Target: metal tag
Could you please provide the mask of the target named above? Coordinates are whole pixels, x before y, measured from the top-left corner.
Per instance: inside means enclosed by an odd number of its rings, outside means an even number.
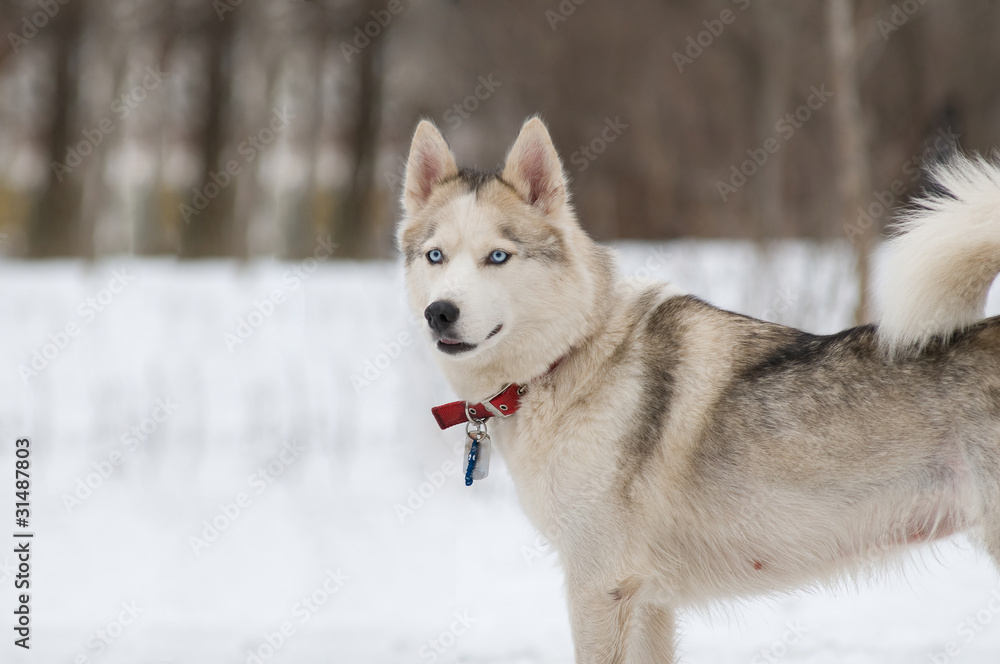
[[[470,415],[466,405],[469,422],[466,427],[467,436],[465,450],[466,465],[465,474],[465,486],[471,486],[474,480],[481,480],[488,476],[491,449],[491,443],[484,420],[475,418]]]
[[[488,476],[491,452],[491,441],[489,435],[484,435],[480,438],[468,437],[466,443],[466,486],[471,485],[473,480],[480,480],[484,479]]]

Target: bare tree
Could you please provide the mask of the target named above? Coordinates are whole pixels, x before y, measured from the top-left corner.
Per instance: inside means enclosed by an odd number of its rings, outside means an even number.
[[[371,216],[379,135],[381,126],[384,48],[388,35],[383,33],[374,38],[356,57],[354,116],[350,124],[348,152],[351,160],[351,177],[333,222],[333,235],[344,255],[359,256],[371,256],[375,250],[371,243],[374,224]],[[365,0],[360,3],[357,22],[358,26],[372,19],[369,12],[382,8],[380,0]]]
[[[797,4],[771,3],[757,3],[752,9],[758,31],[759,70],[760,84],[758,95],[756,144],[761,145],[769,139],[773,140],[775,123],[787,112],[795,42],[795,32],[801,16]],[[779,150],[771,155],[754,183],[754,210],[760,235],[767,237],[781,236],[787,229],[785,174],[788,152]]]
[[[47,29],[53,51],[51,79],[54,90],[49,108],[50,118],[45,151],[50,164],[61,164],[67,160],[67,152],[75,132],[75,116],[73,111],[78,98],[78,81],[75,70],[83,28],[84,4],[73,2],[62,7]],[[72,172],[57,172],[50,167],[46,182],[31,219],[28,235],[29,254],[34,257],[88,255],[92,254],[92,242],[81,229],[81,213],[80,209],[82,189],[79,169]]]
[[[833,96],[834,143],[838,158],[837,188],[839,199],[839,212],[845,226],[858,223],[854,216],[863,203],[864,192],[870,190],[869,161],[866,149],[865,133],[866,119],[861,106],[858,66],[859,55],[855,37],[853,0],[826,0],[826,21]],[[868,322],[872,317],[870,298],[871,276],[871,255],[875,247],[877,229],[874,224],[868,224],[854,237],[859,287],[859,301],[855,314],[858,324]]]
[[[385,0],[282,0],[234,3],[187,0],[72,0],[48,18],[34,0],[0,0],[0,137],[0,224],[11,237],[1,250],[38,256],[91,255],[96,252],[179,253],[186,256],[302,255],[311,251],[317,231],[335,236],[341,258],[389,254],[399,166],[418,116],[436,119],[468,164],[488,168],[499,161],[516,127],[531,113],[543,114],[574,181],[574,200],[588,229],[600,238],[793,237],[852,238],[863,292],[857,320],[868,320],[869,256],[889,212],[859,219],[858,208],[895,182],[893,208],[921,189],[918,155],[960,120],[963,146],[988,153],[999,141],[997,87],[981,84],[1000,76],[1000,44],[985,27],[1000,20],[996,3],[918,3],[904,11],[896,0],[827,0],[822,3],[673,0],[622,0],[617,3],[399,3],[391,17]],[[835,94],[756,168],[743,166],[776,132],[776,121],[800,110],[812,86],[825,82]],[[171,75],[132,115],[110,112],[115,98],[136,88],[146,64],[159,63]],[[66,161],[68,151],[104,116],[117,124],[79,168],[58,174],[38,165]],[[291,110],[296,120],[257,159],[241,158],[241,141],[259,133],[280,106]],[[216,192],[217,176],[235,159],[241,172]],[[199,192],[213,194],[207,205],[184,217]],[[8,36],[25,32],[27,44]]]
[[[185,224],[181,240],[181,254],[189,258],[245,254],[245,237],[239,233],[233,213],[235,191],[232,186],[219,186],[213,181],[212,175],[225,172],[228,159],[224,151],[228,145],[227,118],[231,93],[231,60],[235,30],[242,13],[238,12],[220,18],[209,5],[204,12],[199,30],[205,51],[205,90],[200,140],[203,155],[200,181],[205,189],[217,185],[218,193],[196,219]]]

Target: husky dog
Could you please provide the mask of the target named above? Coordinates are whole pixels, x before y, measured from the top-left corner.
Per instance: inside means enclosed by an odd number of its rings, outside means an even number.
[[[916,206],[893,241],[879,289],[881,308],[878,322],[822,337],[722,310],[664,283],[637,287],[618,278],[613,253],[591,240],[576,222],[561,164],[544,124],[533,117],[523,127],[500,170],[488,173],[458,168],[448,145],[430,121],[418,124],[409,153],[399,237],[411,306],[428,320],[426,331],[440,365],[464,406],[491,404],[489,429],[506,461],[524,510],[539,530],[549,535],[564,567],[576,660],[579,664],[674,663],[675,611],[729,597],[771,593],[837,578],[895,558],[908,547],[966,531],[1000,564],[1000,318],[983,319],[986,296],[1000,265],[1000,168],[980,158],[963,158],[935,172],[942,192]]]

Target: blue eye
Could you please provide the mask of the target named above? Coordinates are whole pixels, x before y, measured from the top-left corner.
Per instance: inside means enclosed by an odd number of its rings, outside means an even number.
[[[432,249],[427,253],[427,257],[429,261],[433,264],[440,264],[443,260],[443,253],[438,249]]]
[[[504,263],[508,260],[510,256],[507,252],[500,250],[496,250],[491,253],[489,258],[489,262],[496,264],[500,264]]]

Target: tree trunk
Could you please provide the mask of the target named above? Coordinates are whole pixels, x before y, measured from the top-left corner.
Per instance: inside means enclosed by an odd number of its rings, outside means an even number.
[[[753,7],[760,36],[760,69],[761,83],[758,98],[755,147],[761,145],[767,140],[775,138],[775,125],[788,110],[788,92],[793,60],[793,38],[795,27],[795,6],[780,4],[758,4]],[[786,235],[787,214],[785,207],[785,186],[786,150],[780,150],[769,156],[753,185],[753,203],[759,234],[767,239]]]
[[[223,153],[227,145],[226,114],[230,81],[229,77],[236,17],[232,15],[219,22],[213,11],[207,21],[212,27],[207,29],[205,37],[208,46],[207,63],[207,88],[200,144],[203,148],[203,167],[198,187],[202,192],[219,190],[209,201],[207,207],[182,226],[181,255],[187,258],[219,256],[241,256],[245,254],[246,243],[236,230],[234,215],[235,184],[231,179],[226,186],[219,186],[212,178],[212,174],[225,173],[227,158]]]
[[[88,256],[93,254],[92,241],[81,232],[80,205],[83,179],[81,169],[89,167],[85,157],[81,164],[69,172],[61,171],[58,176],[50,165],[46,183],[34,210],[28,235],[29,255],[36,258],[81,255]],[[49,28],[52,32],[54,96],[52,100],[47,149],[50,164],[66,164],[68,148],[75,138],[73,111],[77,96],[77,81],[74,69],[82,28],[83,13],[79,2],[71,2],[62,9]]]
[[[372,239],[376,231],[372,217],[372,194],[374,185],[379,131],[381,122],[382,83],[383,75],[383,50],[387,35],[383,33],[358,55],[356,111],[351,135],[352,175],[335,220],[333,236],[343,256],[362,257],[373,255]]]
[[[856,255],[859,292],[858,306],[855,311],[856,323],[861,324],[871,321],[873,316],[870,297],[871,281],[871,255],[875,248],[878,229],[874,224],[859,225],[857,210],[864,205],[865,192],[870,191],[869,161],[866,146],[865,117],[861,106],[858,67],[859,54],[855,36],[852,0],[827,0],[826,9],[827,38],[830,60],[834,137],[838,158],[837,188],[839,203],[838,208],[841,224],[856,231],[850,234]]]

